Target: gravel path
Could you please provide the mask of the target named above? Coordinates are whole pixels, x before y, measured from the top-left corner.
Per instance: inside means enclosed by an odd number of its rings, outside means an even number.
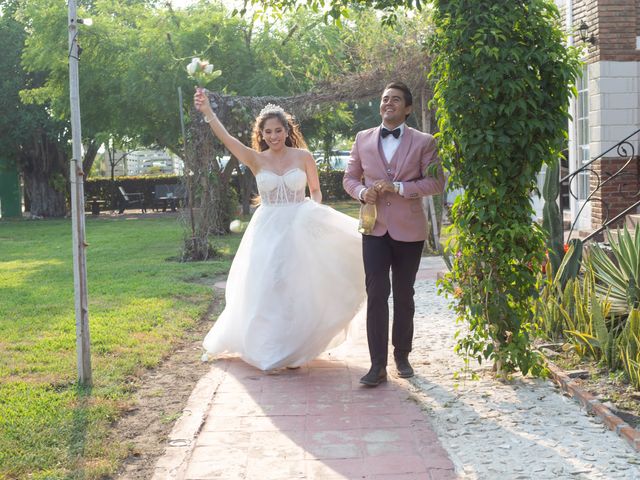
[[[588,415],[577,402],[563,395],[551,381],[517,377],[509,384],[494,380],[487,366],[471,365],[481,380],[454,380],[454,374],[463,368],[463,360],[453,353],[455,331],[459,328],[445,298],[438,296],[434,275],[424,275],[416,283],[416,306],[414,350],[411,356],[417,375],[410,381],[413,392],[423,405],[443,446],[448,452],[460,477],[466,479],[640,479],[640,458],[624,440],[605,428],[600,419]],[[422,271],[433,272],[444,268],[440,258],[424,258]]]

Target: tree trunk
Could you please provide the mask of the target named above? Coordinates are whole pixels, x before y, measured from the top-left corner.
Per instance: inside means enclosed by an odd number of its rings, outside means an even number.
[[[98,142],[94,139],[90,139],[87,144],[83,161],[83,170],[85,174],[85,178],[88,178],[90,174],[93,165],[98,152],[99,146]]]
[[[250,170],[246,167],[242,173],[238,167],[240,178],[242,207],[242,211],[243,215],[250,215],[251,199],[253,191],[254,177]]]
[[[50,139],[45,131],[33,131],[33,139],[31,144],[21,152],[20,162],[23,167],[22,170],[26,193],[28,197],[31,215],[42,217],[64,217],[67,212],[66,192],[68,191],[69,161],[68,155],[61,144]]]
[[[30,212],[32,216],[47,217],[64,217],[66,214],[66,200],[64,191],[59,191],[52,185],[48,176],[42,172],[37,171],[24,173],[25,188],[30,200]]]

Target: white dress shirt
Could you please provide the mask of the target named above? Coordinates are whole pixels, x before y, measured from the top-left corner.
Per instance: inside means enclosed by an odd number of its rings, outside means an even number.
[[[401,142],[402,136],[404,133],[405,124],[403,122],[400,126],[395,128],[400,128],[401,132],[398,138],[396,138],[392,135],[388,135],[384,138],[380,138],[383,151],[387,162],[390,162],[394,155]],[[382,127],[388,128],[383,123]],[[393,130],[392,128],[388,130]]]

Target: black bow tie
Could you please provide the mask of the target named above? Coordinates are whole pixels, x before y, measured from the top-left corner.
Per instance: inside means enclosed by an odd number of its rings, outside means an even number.
[[[399,127],[393,130],[390,130],[384,127],[381,130],[381,137],[384,138],[391,134],[394,138],[398,139],[401,133],[401,129]]]

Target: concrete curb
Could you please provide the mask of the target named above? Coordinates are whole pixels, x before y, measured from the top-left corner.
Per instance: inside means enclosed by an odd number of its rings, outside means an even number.
[[[222,382],[228,367],[228,362],[221,361],[217,369],[212,368],[197,383],[184,408],[181,416],[176,422],[167,440],[167,445],[165,451],[156,464],[152,480],[161,480],[180,479],[184,477],[190,457],[195,445],[195,439],[200,431],[209,411],[215,393]]]
[[[640,452],[640,432],[632,427],[615,414],[592,395],[575,382],[557,366],[547,359],[549,371],[553,380],[560,388],[577,401],[591,414],[600,418],[608,428],[627,441],[636,452]]]

